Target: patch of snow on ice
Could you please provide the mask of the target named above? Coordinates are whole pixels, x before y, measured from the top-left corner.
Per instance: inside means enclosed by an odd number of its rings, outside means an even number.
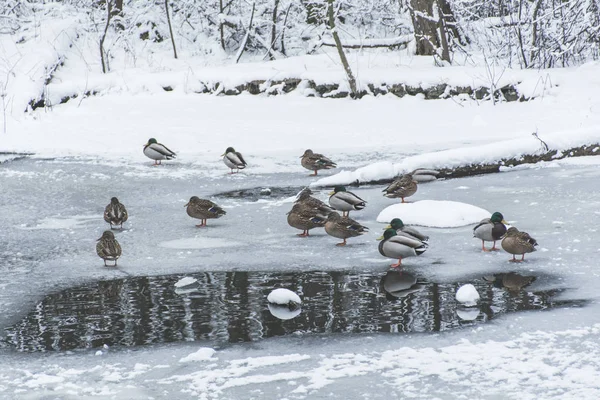
[[[184,277],[175,283],[174,286],[177,288],[193,285],[193,284],[197,283],[197,279],[190,277]]]
[[[269,293],[266,300],[270,303],[282,305],[287,305],[291,302],[297,304],[301,304],[301,300],[299,296],[291,290],[283,288],[278,288]]]
[[[488,218],[492,214],[484,209],[465,203],[450,201],[424,200],[411,203],[400,203],[392,205],[384,209],[377,217],[378,222],[388,223],[395,218],[401,218],[406,225],[416,225],[441,228],[460,227],[479,222],[482,218]]]
[[[275,317],[282,320],[287,320],[292,319],[299,315],[302,311],[300,307],[293,310],[290,310],[288,306],[286,306],[268,303],[268,308],[271,314]]]
[[[471,284],[465,284],[458,289],[456,293],[456,300],[466,306],[475,306],[480,298],[480,296],[476,288]]]
[[[197,351],[186,356],[181,358],[179,361],[180,362],[206,361],[213,361],[218,359],[212,356],[217,352],[213,349],[204,347],[197,350]]]
[[[50,230],[59,229],[68,229],[83,228],[87,222],[96,221],[96,222],[102,219],[101,215],[78,215],[71,217],[67,218],[55,217],[51,217],[45,218],[39,221],[37,225],[33,226],[19,226],[20,229],[29,230],[39,230],[46,229]]]

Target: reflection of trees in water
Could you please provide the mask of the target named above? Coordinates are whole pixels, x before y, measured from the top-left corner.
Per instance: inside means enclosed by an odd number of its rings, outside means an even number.
[[[297,273],[233,272],[196,274],[198,290],[177,295],[174,285],[182,276],[145,277],[99,282],[50,295],[19,323],[7,330],[7,342],[22,350],[59,350],[96,347],[106,344],[128,346],[176,341],[213,340],[220,342],[254,341],[264,337],[279,336],[296,332],[330,333],[389,332],[417,332],[442,331],[473,323],[456,317],[457,304],[454,297],[459,285],[472,282],[481,294],[480,313],[475,321],[482,322],[504,312],[541,309],[570,303],[554,303],[551,299],[555,292],[531,292],[524,288],[534,279],[519,280],[513,276],[500,274],[484,279],[451,283],[431,283],[408,274],[395,271],[374,274],[334,271]],[[301,315],[289,320],[279,320],[270,313],[266,304],[266,295],[276,287],[286,287],[300,294],[303,299]]]

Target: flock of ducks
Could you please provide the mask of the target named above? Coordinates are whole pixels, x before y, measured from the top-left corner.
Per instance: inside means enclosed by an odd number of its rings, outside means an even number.
[[[328,204],[312,196],[312,191],[307,187],[299,193],[292,208],[287,214],[287,222],[291,227],[301,230],[300,237],[308,237],[310,229],[323,228],[328,235],[343,240],[335,246],[345,246],[349,238],[360,236],[369,231],[369,228],[350,218],[350,212],[363,210],[366,206],[367,202],[342,186],[336,186],[329,196]],[[484,219],[472,229],[474,237],[482,241],[483,252],[496,251],[496,242],[501,240],[501,246],[507,252],[513,255],[512,262],[524,261],[525,254],[536,251],[537,241],[528,234],[513,227],[507,228],[503,215],[499,212],[494,212],[490,218]],[[395,217],[385,229],[378,247],[380,254],[385,257],[397,260],[391,267],[396,268],[401,267],[403,259],[423,254],[429,246],[429,237],[421,233],[413,227],[406,226],[401,219]],[[127,208],[114,196],[104,210],[104,219],[111,227],[98,240],[96,248],[98,256],[104,260],[105,267],[111,261],[115,267],[122,250],[111,230],[122,228],[128,217]],[[418,169],[410,173],[401,175],[383,190],[385,198],[401,198],[402,203],[417,192],[418,183],[435,180],[439,172],[434,170]],[[226,215],[226,211],[212,201],[193,196],[185,206],[188,216],[201,220],[197,227],[206,227],[207,220],[219,218]],[[316,176],[319,170],[336,168],[337,164],[325,156],[308,149],[300,158],[303,167],[314,172],[311,176]],[[163,160],[170,160],[176,157],[175,153],[152,137],[144,147],[144,155],[155,161],[154,165],[160,165]],[[231,170],[230,174],[236,173],[248,166],[243,156],[232,147],[228,147],[222,156],[224,164]],[[488,250],[485,246],[485,242],[493,242],[493,246]],[[515,255],[521,255],[521,259],[517,259]]]

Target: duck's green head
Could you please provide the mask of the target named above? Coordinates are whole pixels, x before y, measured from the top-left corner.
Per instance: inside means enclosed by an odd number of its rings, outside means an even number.
[[[386,240],[396,235],[397,235],[397,233],[395,229],[389,228],[385,230],[383,235],[380,237],[376,239],[378,240]]]
[[[400,229],[404,227],[404,225],[403,221],[399,218],[395,218],[391,220],[389,225],[385,228],[391,228],[396,230]]]
[[[491,222],[495,223],[499,223],[500,222],[504,224],[508,224],[507,223],[504,219],[503,215],[499,212],[494,212],[490,218]]]
[[[154,138],[150,138],[147,143],[146,145],[155,144],[157,143],[157,140]]]
[[[225,154],[226,154],[230,152],[235,152],[234,148],[232,147],[228,147],[225,152]]]

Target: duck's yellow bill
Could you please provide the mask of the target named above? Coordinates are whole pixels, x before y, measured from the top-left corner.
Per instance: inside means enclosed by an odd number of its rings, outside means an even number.
[[[384,229],[392,229],[392,227],[389,223]]]
[[[329,196],[331,196],[335,194],[335,191],[333,191],[329,193]]]
[[[380,241],[384,239],[384,236],[383,235],[379,237],[378,236],[377,240]]]
[[[501,223],[506,225],[510,225],[506,220],[502,220]]]

